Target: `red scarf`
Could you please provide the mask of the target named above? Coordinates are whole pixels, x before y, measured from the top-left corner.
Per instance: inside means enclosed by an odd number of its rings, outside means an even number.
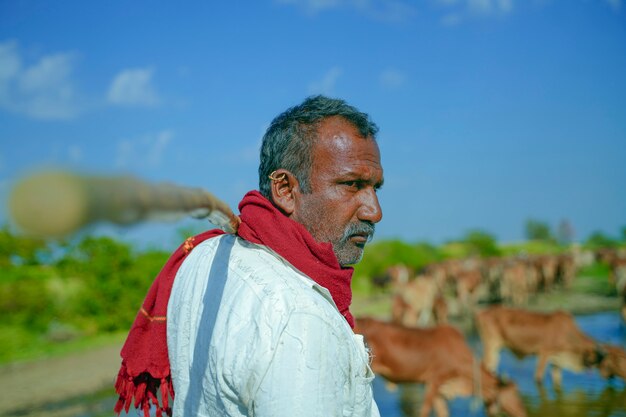
[[[155,404],[157,417],[162,417],[163,412],[170,416],[169,396],[174,397],[167,347],[166,322],[167,306],[176,273],[189,252],[204,240],[223,234],[222,230],[214,229],[187,239],[171,256],[154,281],[131,328],[121,352],[122,363],[115,385],[119,398],[113,410],[118,414],[124,409],[128,414],[131,404],[143,410],[145,417],[149,416],[150,405]],[[245,195],[239,206],[241,221],[237,234],[245,240],[269,247],[318,284],[328,289],[340,312],[353,328],[354,319],[349,310],[352,295],[350,286],[353,269],[339,265],[330,243],[318,243],[303,226],[285,216],[257,191],[251,191]],[[161,395],[160,402],[157,394],[159,389]]]

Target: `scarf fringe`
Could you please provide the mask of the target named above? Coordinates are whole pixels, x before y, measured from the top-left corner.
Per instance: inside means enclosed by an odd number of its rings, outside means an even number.
[[[150,417],[150,409],[153,404],[156,408],[156,417],[163,417],[163,415],[172,416],[172,410],[170,406],[170,398],[174,400],[174,391],[170,374],[163,378],[155,378],[147,372],[143,372],[137,376],[134,377],[129,374],[125,365],[123,364],[118,374],[115,385],[115,389],[119,396],[118,400],[114,408],[114,412],[119,416],[122,410],[128,413],[132,404],[137,409],[142,409],[144,417]],[[158,395],[160,390],[160,401]]]

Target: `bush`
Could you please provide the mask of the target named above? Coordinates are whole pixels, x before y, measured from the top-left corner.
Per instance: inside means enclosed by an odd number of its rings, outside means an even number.
[[[8,245],[0,246],[0,259],[4,259],[0,281],[0,315],[3,319],[0,331],[0,341],[3,351],[0,355],[0,361],[21,356],[21,351],[36,352],[55,344],[62,344],[82,336],[91,336],[129,330],[150,285],[166,261],[169,254],[162,251],[148,251],[138,254],[134,253],[128,244],[120,242],[108,237],[86,237],[79,241],[64,245],[57,257],[48,264],[39,264],[35,262],[13,262],[16,258],[13,252],[7,254],[8,248],[21,245],[22,237],[11,235],[5,228],[0,235],[0,242],[12,242]],[[50,250],[52,243],[48,246],[37,250]],[[25,255],[19,259],[32,259]]]
[[[433,246],[427,243],[422,242],[414,244],[409,244],[399,240],[385,240],[372,243],[366,247],[362,261],[355,266],[355,270],[353,282],[353,289],[356,291],[367,292],[371,290],[371,278],[383,275],[390,266],[401,264],[405,265],[417,271],[429,264],[441,260],[442,258],[438,250]]]
[[[591,234],[585,242],[585,246],[590,249],[613,248],[617,247],[619,243],[617,240],[610,237],[599,231],[596,231]]]

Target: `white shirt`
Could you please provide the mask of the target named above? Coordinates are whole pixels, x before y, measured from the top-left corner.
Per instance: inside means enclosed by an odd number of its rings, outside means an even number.
[[[176,276],[168,306],[167,321],[168,348],[175,394],[173,409],[174,416],[321,416],[380,416],[373,398],[371,384],[374,376],[368,364],[369,360],[361,335],[355,335],[336,307],[328,291],[297,270],[268,247],[253,244],[231,235],[223,235],[208,240],[195,247],[182,264]]]

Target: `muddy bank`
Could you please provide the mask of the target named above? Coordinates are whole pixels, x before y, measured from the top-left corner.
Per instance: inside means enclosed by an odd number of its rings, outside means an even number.
[[[68,406],[72,409],[71,399],[85,395],[91,395],[96,392],[112,387],[121,361],[119,354],[122,343],[115,344],[65,356],[3,366],[0,369],[0,386],[2,390],[0,397],[0,416],[71,415],[81,414],[55,414],[54,405],[68,402]],[[48,409],[43,410],[45,405],[49,405]]]

